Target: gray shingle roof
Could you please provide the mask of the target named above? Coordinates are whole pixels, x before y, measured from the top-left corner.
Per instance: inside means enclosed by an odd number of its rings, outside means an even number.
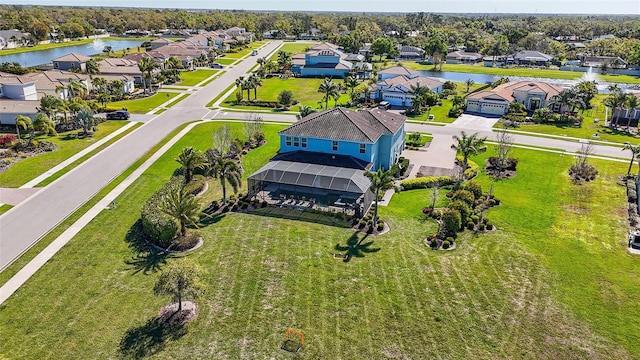
[[[381,135],[396,133],[404,123],[407,118],[402,115],[387,112],[383,110],[374,109],[355,111],[339,107],[308,115],[308,116],[280,132],[280,134],[338,140],[342,140],[358,142],[367,142],[372,143],[377,141]]]

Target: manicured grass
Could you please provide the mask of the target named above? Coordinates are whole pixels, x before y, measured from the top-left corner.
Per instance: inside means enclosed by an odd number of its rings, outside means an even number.
[[[243,57],[249,54],[252,50],[256,49],[262,45],[262,43],[256,42],[249,44],[248,47],[236,52],[225,53],[225,57],[229,58],[238,59]]]
[[[198,84],[210,76],[214,75],[218,72],[217,70],[201,69],[191,71],[185,71],[180,73],[180,77],[182,80],[175,85],[181,86],[194,86]]]
[[[621,125],[619,130],[615,130],[605,126],[605,106],[602,104],[607,95],[599,94],[592,102],[593,108],[583,112],[583,122],[580,127],[576,127],[564,125],[544,124],[521,125],[517,130],[548,134],[599,140],[618,143],[633,142],[637,142],[638,137],[623,131],[625,123],[621,120]],[[597,138],[592,137],[595,133],[599,134]],[[596,124],[594,121],[596,118],[600,120]],[[501,124],[497,124],[493,127],[501,127]]]
[[[292,78],[284,79],[274,78],[263,79],[262,86],[258,88],[258,99],[260,100],[277,102],[277,98],[279,93],[285,90],[292,91],[294,99],[298,101],[302,105],[310,106],[317,109],[319,106],[318,101],[322,100],[323,95],[317,91],[324,79],[306,78]],[[269,108],[252,107],[244,106],[234,106],[235,98],[235,94],[231,94],[223,103],[223,106],[230,107],[255,110],[256,109],[269,110]],[[343,104],[347,102],[349,98],[348,94],[342,94],[336,103]],[[334,99],[329,99],[329,107],[334,107]],[[292,110],[297,110],[296,106],[292,106]],[[253,100],[253,89],[250,94]],[[340,80],[333,81],[338,83]],[[246,90],[244,93],[246,99]],[[323,101],[322,106],[325,106]]]
[[[197,230],[206,239],[203,247],[187,256],[207,270],[208,290],[200,300],[199,318],[177,333],[155,326],[153,320],[167,299],[155,297],[151,291],[158,271],[175,257],[135,251],[130,230],[139,216],[142,203],[167,180],[176,165],[173,159],[186,144],[204,148],[210,143],[210,131],[219,124],[207,124],[194,130],[151,168],[119,198],[116,211],[104,211],[0,308],[0,333],[4,339],[0,352],[16,358],[131,358],[154,354],[154,358],[290,358],[279,348],[287,328],[301,329],[307,337],[299,358],[440,358],[444,353],[448,359],[541,358],[566,359],[572,358],[637,359],[640,346],[631,335],[640,330],[640,316],[634,311],[640,291],[639,259],[626,255],[624,248],[624,189],[615,184],[617,174],[626,169],[624,164],[595,162],[602,174],[593,184],[573,185],[565,174],[571,158],[524,150],[513,151],[520,161],[516,178],[495,183],[493,191],[504,203],[486,214],[500,230],[486,235],[465,234],[454,252],[435,252],[427,249],[421,241],[437,229],[418,212],[429,202],[429,189],[399,193],[379,212],[392,228],[387,235],[363,238],[351,230],[307,222],[246,214],[228,214]],[[244,157],[248,174],[276,151],[274,128],[266,128],[269,143]],[[351,245],[351,252],[361,255],[346,263],[331,258],[336,245]],[[482,174],[478,180],[488,188],[490,181]],[[473,159],[479,164],[487,154]]]
[[[86,138],[78,138],[67,136],[78,132],[63,133],[55,137],[40,136],[38,139],[49,141],[56,144],[58,147],[56,151],[44,153],[24,159],[14,164],[7,170],[0,174],[0,187],[18,187],[33,179],[104,137],[128,123],[126,121],[110,120],[99,125],[98,130],[92,137]]]
[[[126,100],[115,102],[110,102],[107,106],[111,108],[123,108],[128,110],[129,112],[137,114],[144,114],[166,102],[176,96],[179,93],[167,92],[159,92],[146,98],[131,100]]]
[[[523,67],[504,68],[500,67],[486,67],[481,64],[477,65],[457,64],[444,64],[441,71],[462,72],[478,74],[486,74],[507,76],[534,77],[566,79],[577,79],[582,77],[584,73],[550,69],[531,69]],[[640,78],[634,76],[622,75],[598,75],[603,81],[621,83],[640,84]],[[423,65],[416,62],[402,62],[402,65],[417,70],[434,70],[434,65]]]
[[[0,215],[6,212],[12,208],[13,207],[12,205],[4,204],[1,206],[0,207]]]
[[[436,106],[431,107],[429,112],[426,112],[418,116],[414,116],[412,115],[408,116],[408,120],[417,120],[426,121],[429,115],[434,115],[434,122],[447,123],[451,123],[457,119],[448,117],[449,110],[452,108],[452,101],[448,99],[441,99],[442,105]]]
[[[304,53],[306,48],[307,49],[314,45],[311,43],[286,43],[269,59],[272,60],[277,60],[277,54],[279,51],[283,51],[289,53],[293,55],[294,54]]]
[[[234,63],[239,59],[223,58],[219,58],[214,62],[224,65],[229,65]]]

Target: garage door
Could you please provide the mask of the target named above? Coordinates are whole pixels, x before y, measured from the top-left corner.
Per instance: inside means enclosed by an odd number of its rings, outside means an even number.
[[[481,113],[495,115],[501,115],[505,114],[507,110],[507,106],[505,105],[491,104],[482,104],[479,112]]]

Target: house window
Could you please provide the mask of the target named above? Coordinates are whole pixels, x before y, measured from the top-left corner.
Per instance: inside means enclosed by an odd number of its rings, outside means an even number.
[[[58,62],[54,62],[54,68],[57,69],[59,68],[59,63]]]
[[[299,147],[300,145],[300,138],[298,137],[294,137],[294,141],[293,146],[295,147]]]
[[[332,150],[334,151],[338,151],[338,141],[332,141]]]
[[[290,136],[286,136],[286,146],[291,146],[292,144],[291,138]]]
[[[301,138],[302,149],[303,148],[307,148],[307,138]]]
[[[366,152],[366,144],[360,144],[359,150],[360,154],[365,154]]]

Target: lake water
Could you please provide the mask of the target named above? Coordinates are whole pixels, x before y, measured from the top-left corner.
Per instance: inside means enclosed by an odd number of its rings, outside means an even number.
[[[497,81],[502,77],[507,77],[511,81],[540,81],[559,86],[564,88],[568,88],[584,80],[591,81],[595,80],[597,83],[598,91],[602,93],[608,93],[607,87],[613,83],[604,82],[598,79],[597,74],[589,73],[582,73],[582,77],[573,80],[535,77],[505,76],[484,74],[480,74],[460,72],[449,72],[419,71],[422,75],[439,79],[443,81],[464,82],[469,79],[473,80],[477,84],[485,84]],[[638,89],[638,85],[626,84],[617,84],[623,89]],[[578,76],[580,73],[576,73]]]
[[[88,56],[102,53],[105,46],[111,46],[114,51],[130,48],[136,48],[141,45],[142,40],[106,40],[96,39],[93,43],[89,44],[76,45],[50,49],[34,51],[10,55],[1,55],[3,53],[0,51],[0,63],[5,62],[16,62],[25,67],[36,66],[46,64],[50,64],[53,59],[72,53],[82,54]]]

